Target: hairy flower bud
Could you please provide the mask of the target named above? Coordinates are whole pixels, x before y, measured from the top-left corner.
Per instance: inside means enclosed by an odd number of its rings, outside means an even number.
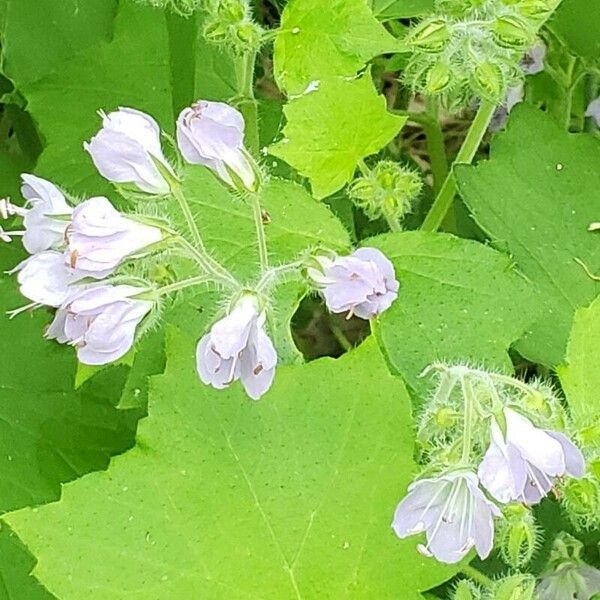
[[[499,534],[500,549],[503,560],[510,566],[517,569],[521,568],[529,563],[538,545],[538,533],[533,514],[529,509],[520,504],[510,504],[505,507],[503,511],[505,519],[501,524]]]
[[[479,92],[480,96],[492,102],[499,102],[503,97],[503,92],[505,88],[504,74],[498,65],[490,61],[486,61],[477,65],[473,72],[473,86]]]
[[[562,496],[565,508],[570,519],[579,527],[584,529],[597,528],[600,524],[600,482],[594,477],[590,475],[578,480],[569,480],[562,490]]]
[[[433,95],[438,94],[446,90],[450,86],[452,75],[452,71],[449,65],[442,62],[437,62],[428,72],[426,78],[425,91]]]
[[[496,42],[501,46],[512,49],[519,50],[523,50],[532,45],[533,41],[533,28],[523,19],[515,15],[504,15],[497,18],[493,27],[493,31]]]
[[[157,164],[166,172],[172,173],[172,169],[164,156],[160,141],[160,128],[154,119],[145,113],[131,108],[120,108],[116,111],[106,114],[102,112],[99,113],[103,120],[103,128],[84,147],[90,154],[97,169],[108,180],[115,183],[133,185],[143,192],[159,195],[168,194],[170,187]]]
[[[414,201],[421,192],[423,184],[421,178],[416,172],[393,161],[381,161],[366,175],[353,181],[349,188],[349,195],[357,206],[363,209],[365,213],[370,219],[389,218],[400,220],[410,211]]]
[[[450,38],[450,33],[447,22],[441,18],[435,18],[424,21],[413,29],[406,39],[407,44],[420,49],[425,52],[438,53],[442,51],[447,44]]]
[[[200,100],[189,108],[184,109],[179,116],[177,123],[177,139],[180,150],[185,160],[192,164],[199,164],[210,168],[224,181],[231,186],[243,190],[255,191],[258,184],[257,169],[244,146],[244,119],[240,112],[226,103],[204,101]]]
[[[526,574],[518,574],[503,578],[495,583],[493,590],[490,590],[489,600],[537,600],[537,596],[535,588],[535,579],[532,575]]]
[[[482,600],[483,596],[480,588],[476,586],[473,582],[466,580],[460,580],[456,585],[452,596],[452,600]]]

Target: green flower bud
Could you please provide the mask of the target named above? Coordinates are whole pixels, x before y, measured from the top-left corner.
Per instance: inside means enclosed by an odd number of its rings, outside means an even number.
[[[480,96],[492,102],[498,102],[502,99],[505,88],[504,76],[498,65],[489,61],[485,61],[475,67],[472,80],[474,89],[477,90]]]
[[[462,580],[457,583],[451,600],[482,600],[482,595],[481,590],[473,583],[467,580]]]
[[[552,416],[553,408],[547,396],[543,392],[538,389],[531,388],[531,391],[523,397],[522,402],[524,403],[525,407],[528,412],[548,418]]]
[[[527,0],[520,2],[519,11],[523,16],[537,21],[546,19],[552,11],[554,7],[551,3],[540,0]]]
[[[451,80],[452,71],[448,65],[439,61],[428,71],[426,79],[425,91],[431,94],[439,94],[449,87]]]
[[[437,53],[441,52],[447,44],[450,38],[450,32],[447,24],[445,20],[440,18],[436,18],[426,21],[415,27],[409,34],[406,39],[407,43],[426,52]]]
[[[370,173],[353,181],[349,188],[349,195],[356,205],[362,208],[370,219],[385,217],[401,220],[411,209],[413,202],[421,191],[423,185],[420,176],[415,172],[397,163],[390,161],[380,161]]]
[[[504,512],[506,519],[501,528],[499,533],[500,549],[503,560],[509,565],[515,568],[520,568],[526,565],[531,559],[538,545],[538,534],[533,515],[527,508],[519,504],[510,504],[505,507]]]
[[[572,521],[579,527],[587,529],[597,527],[600,521],[600,483],[594,478],[589,476],[578,480],[574,479],[570,479],[562,491],[564,504],[567,512]]]
[[[493,27],[493,33],[497,44],[502,47],[510,49],[523,50],[531,46],[534,39],[534,30],[527,21],[516,16],[506,15],[498,18]]]
[[[520,574],[507,577],[501,580],[495,585],[495,589],[489,593],[490,600],[536,600],[535,580],[534,577],[528,574]]]

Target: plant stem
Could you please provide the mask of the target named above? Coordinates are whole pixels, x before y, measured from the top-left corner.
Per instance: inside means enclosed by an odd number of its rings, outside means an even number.
[[[238,106],[240,111],[244,117],[245,123],[245,144],[252,155],[257,156],[259,151],[258,109],[254,94],[254,73],[257,54],[257,50],[252,50],[247,52],[237,60],[236,67],[238,90]]]
[[[159,288],[155,290],[158,296],[166,295],[192,286],[199,285],[212,281],[211,277],[204,275],[194,277],[190,278],[173,283]]]
[[[444,135],[439,122],[439,103],[437,98],[430,96],[427,100],[427,112],[430,118],[421,122],[427,139],[427,144],[430,160],[431,169],[433,177],[433,189],[437,195],[440,191],[443,183],[448,175],[448,162],[445,148]]]
[[[464,565],[461,570],[463,574],[477,583],[485,587],[492,587],[494,584],[493,580],[483,573],[474,567],[470,565]]]
[[[296,272],[304,266],[304,261],[300,260],[294,262],[267,269],[263,274],[261,278],[255,287],[255,291],[258,293],[267,293],[282,275],[289,272]]]
[[[337,323],[336,324],[330,316],[329,325],[330,329],[334,336],[336,340],[340,345],[346,352],[352,350],[353,346]]]
[[[183,193],[181,186],[177,183],[171,183],[171,190],[173,195],[177,201],[186,221],[186,223],[190,232],[195,245],[199,251],[206,255],[206,250],[203,241],[189,205]]]
[[[384,211],[384,215],[389,227],[392,232],[398,232],[402,231],[402,227],[399,220],[397,216],[387,213],[387,211]]]
[[[239,290],[241,286],[229,271],[218,262],[211,257],[204,251],[197,248],[183,237],[179,237],[178,241],[190,254],[196,261],[206,274],[210,275],[213,280],[225,286],[234,290]]]
[[[478,111],[473,121],[461,148],[452,166],[471,163],[481,142],[496,108],[495,104],[483,99]],[[436,231],[441,225],[453,202],[457,190],[456,181],[452,170],[448,174],[434,202],[421,227],[422,231]]]
[[[474,420],[475,404],[474,390],[470,381],[466,376],[463,376],[461,380],[462,390],[464,401],[464,429],[462,443],[462,448],[460,462],[464,465],[468,464],[471,452]]]
[[[261,269],[261,273],[265,273],[269,266],[267,245],[261,205],[260,202],[260,196],[256,193],[250,193],[251,201],[256,232],[259,255]]]

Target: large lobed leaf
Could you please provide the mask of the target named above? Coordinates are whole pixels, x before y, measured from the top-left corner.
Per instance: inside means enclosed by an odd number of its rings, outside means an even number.
[[[398,49],[399,44],[375,18],[366,0],[291,0],[283,11],[280,30],[275,40],[274,51],[274,75],[279,86],[289,94],[301,94],[310,82],[340,76],[354,76],[365,63],[375,56]]]
[[[339,360],[322,359],[306,365],[279,368],[272,393],[257,404],[248,400],[237,385],[223,392],[201,385],[192,367],[193,339],[173,329],[168,342],[168,364],[165,374],[152,380],[148,418],[140,424],[137,448],[114,460],[108,472],[91,475],[65,487],[61,501],[34,511],[28,509],[9,515],[8,521],[39,559],[35,574],[61,600],[113,600],[143,598],[334,598],[420,598],[417,592],[442,582],[457,570],[422,557],[415,549],[415,540],[398,541],[389,527],[394,509],[413,473],[413,437],[409,398],[401,381],[390,375],[373,339]]]
[[[389,114],[384,97],[378,94],[368,73],[357,79],[332,78],[320,82],[317,89],[292,100],[285,106],[284,111],[287,121],[284,131],[284,138],[270,148],[270,153],[286,161],[301,174],[309,178],[314,194],[318,199],[333,194],[351,180],[359,161],[365,157],[377,152],[394,138],[405,123],[407,118]]]
[[[593,300],[600,290],[600,285],[586,274],[581,262],[592,272],[600,267],[600,238],[588,231],[589,223],[598,220],[600,209],[600,141],[586,134],[573,135],[565,132],[546,115],[524,104],[516,108],[506,131],[493,140],[490,159],[472,167],[458,166],[457,175],[460,192],[478,224],[488,233],[494,245],[509,251],[519,268],[536,286],[536,320],[516,347],[525,357],[549,366],[555,366],[563,361],[567,340],[575,310]],[[515,303],[514,311],[521,310],[519,303]]]
[[[510,344],[520,337],[535,315],[535,296],[531,286],[513,270],[507,257],[479,243],[444,234],[417,232],[407,232],[399,234],[387,234],[366,240],[363,244],[381,249],[393,262],[400,285],[398,300],[378,319],[377,336],[393,369],[401,374],[411,386],[424,395],[429,383],[417,377],[426,366],[435,361],[448,361],[455,363],[483,364],[488,367],[511,371],[512,367],[507,351]]]

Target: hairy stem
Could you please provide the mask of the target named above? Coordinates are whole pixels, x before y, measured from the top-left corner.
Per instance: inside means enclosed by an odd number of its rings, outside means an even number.
[[[386,220],[389,227],[392,232],[398,232],[402,231],[402,227],[398,218],[396,215],[389,214],[387,211],[384,211],[384,215]]]
[[[436,195],[439,191],[448,175],[448,161],[445,149],[444,136],[439,121],[439,103],[437,98],[430,96],[427,100],[427,111],[430,118],[422,123],[427,140],[427,144],[433,178],[433,188]]]
[[[463,574],[475,582],[485,587],[493,587],[494,583],[492,579],[474,567],[470,565],[465,565],[461,570]]]
[[[297,272],[301,269],[304,264],[304,261],[301,260],[267,269],[262,275],[259,281],[255,287],[255,291],[258,293],[267,293],[275,285],[287,274]]]
[[[268,254],[262,209],[260,202],[260,196],[256,193],[249,193],[250,197],[255,225],[260,262],[261,270],[261,274],[267,271],[269,265]]]
[[[190,287],[207,283],[212,281],[211,277],[207,275],[202,275],[193,277],[170,284],[159,288],[154,291],[159,296],[166,295]]]
[[[259,151],[258,110],[257,103],[254,94],[254,73],[257,55],[257,50],[252,50],[247,52],[237,60],[236,68],[238,91],[238,108],[244,117],[245,123],[245,142],[248,149],[252,155],[256,157]]]
[[[461,382],[464,401],[464,429],[462,443],[462,448],[460,461],[464,465],[468,465],[471,452],[473,432],[475,407],[475,396],[471,381],[465,376],[463,376]]]
[[[241,286],[231,273],[218,262],[208,255],[205,250],[199,249],[182,237],[178,237],[178,241],[183,248],[187,250],[191,257],[195,260],[205,273],[209,275],[213,281],[217,282],[226,287],[235,290],[239,290]]]
[[[171,189],[172,193],[179,205],[181,211],[184,216],[187,225],[195,245],[200,252],[206,255],[206,250],[200,233],[192,213],[188,202],[183,193],[181,186],[177,183],[171,183]]]
[[[483,100],[473,121],[461,148],[452,166],[459,164],[470,164],[472,161],[485,133],[496,108],[496,104]],[[447,176],[434,202],[421,227],[425,231],[436,231],[441,225],[453,202],[457,190],[456,181],[452,170]]]

